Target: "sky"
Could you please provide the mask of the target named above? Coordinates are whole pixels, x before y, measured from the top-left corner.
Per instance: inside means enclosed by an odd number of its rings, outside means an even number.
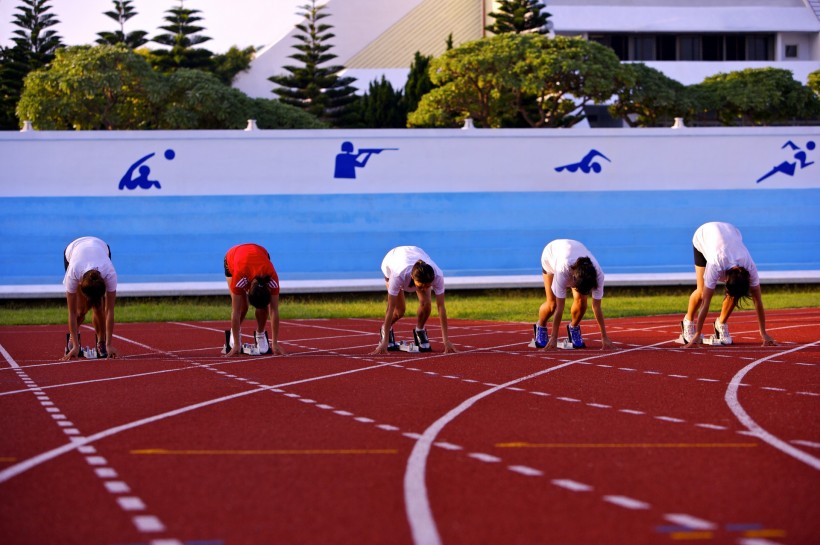
[[[199,16],[204,19],[197,24],[206,28],[201,34],[212,38],[201,45],[215,53],[224,53],[233,45],[243,48],[265,46],[282,38],[301,19],[297,14],[299,7],[308,3],[304,0],[184,0],[184,8],[200,10]],[[93,44],[98,37],[97,32],[118,30],[117,23],[103,13],[114,9],[113,0],[50,0],[51,12],[61,23],[49,28],[57,31],[62,38],[65,45]],[[125,32],[144,30],[150,38],[164,32],[159,29],[167,10],[179,6],[179,0],[132,0],[132,6],[137,14],[126,23]],[[12,24],[13,17],[22,2],[18,0],[0,0],[0,45],[7,46],[11,45],[12,32],[18,28]],[[148,47],[160,47],[149,42]]]

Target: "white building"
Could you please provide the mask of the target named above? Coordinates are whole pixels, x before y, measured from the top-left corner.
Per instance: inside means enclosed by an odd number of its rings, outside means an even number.
[[[797,80],[805,82],[810,72],[820,69],[820,0],[544,0],[555,34],[582,37],[611,46],[622,60],[644,62],[686,85],[698,83],[710,75],[753,67],[777,67],[791,70]],[[333,25],[332,52],[338,56],[332,63],[346,66],[345,75],[355,77],[358,89],[366,90],[370,82],[384,75],[399,89],[404,85],[414,54],[439,55],[445,50],[449,34],[455,45],[483,37],[488,33],[483,29],[495,20],[487,15],[497,8],[492,0],[327,0],[326,12],[331,16],[322,21]],[[270,76],[285,73],[283,66],[293,63],[294,30],[282,39],[260,51],[249,70],[236,78],[235,86],[251,96],[273,98]]]

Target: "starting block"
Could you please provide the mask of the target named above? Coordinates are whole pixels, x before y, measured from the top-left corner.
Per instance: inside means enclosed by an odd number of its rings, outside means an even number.
[[[81,344],[80,334],[78,332],[77,336],[80,347],[77,357],[79,358],[92,359],[99,359],[106,358],[107,354],[98,352],[96,345],[84,347]],[[66,333],[66,340],[65,353],[66,355],[71,351],[70,338],[70,333]]]
[[[721,339],[720,339],[715,335],[710,335],[706,337],[701,336],[702,345],[719,346],[725,345],[724,344]],[[684,340],[682,333],[674,342],[681,345],[689,344]]]
[[[564,350],[573,350],[574,348],[573,343],[567,338],[559,339],[557,343],[557,348]],[[528,347],[533,348],[537,348],[535,344],[535,340],[532,340],[528,345]]]
[[[420,351],[418,346],[414,342],[406,341],[401,341],[399,344],[400,351],[411,353],[419,353]]]
[[[265,331],[265,336],[268,341],[268,352],[260,352],[258,346],[252,343],[244,343],[243,342],[241,352],[247,355],[256,356],[272,354],[272,348],[270,345],[270,341],[268,337],[267,331]],[[231,330],[224,330],[225,339],[221,354],[228,354],[231,349],[230,343],[231,339]]]

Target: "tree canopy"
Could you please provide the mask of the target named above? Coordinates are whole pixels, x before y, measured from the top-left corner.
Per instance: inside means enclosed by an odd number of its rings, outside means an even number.
[[[179,69],[168,75],[154,71],[144,57],[121,45],[99,45],[95,46],[76,46],[60,50],[51,65],[32,72],[27,78],[17,110],[18,117],[32,121],[35,128],[43,130],[75,129],[80,130],[197,129],[240,129],[245,127],[248,119],[257,119],[259,128],[317,128],[323,125],[315,118],[294,108],[283,105],[269,107],[224,84],[214,74],[194,69]]]
[[[522,119],[530,127],[559,127],[570,126],[583,119],[583,106],[591,102],[600,103],[610,98],[616,90],[616,77],[622,68],[613,51],[605,46],[578,38],[557,37],[552,39],[536,34],[512,34],[508,33],[464,44],[433,60],[429,71],[432,82],[438,86],[422,98],[417,110],[407,118],[410,126],[454,126],[471,116],[478,126],[491,127],[517,126]]]
[[[147,32],[139,30],[125,33],[125,23],[137,14],[132,4],[132,0],[113,0],[114,10],[105,12],[105,15],[117,22],[119,28],[114,31],[104,31],[98,33],[97,43],[110,45],[123,44],[132,49],[136,49],[148,42]]]

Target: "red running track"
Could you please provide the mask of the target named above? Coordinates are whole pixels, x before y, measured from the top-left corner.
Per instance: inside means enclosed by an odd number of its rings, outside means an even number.
[[[526,346],[531,336],[530,324],[451,321],[451,335],[460,353],[368,355],[378,341],[379,320],[295,320],[282,323],[282,337],[289,356],[225,359],[218,354],[226,323],[119,324],[120,359],[59,362],[65,327],[0,327],[0,540],[4,545],[83,544],[124,545],[365,544],[660,544],[690,542],[750,545],[820,544],[820,308],[768,312],[768,331],[782,344],[761,348],[753,312],[736,313],[731,322],[735,346],[684,350],[671,341],[678,335],[678,316],[609,320],[610,335],[620,350],[600,352],[594,322],[584,322],[589,350],[537,351]],[[411,319],[397,326],[398,339],[410,337]],[[435,349],[441,350],[436,323],[428,326]]]

